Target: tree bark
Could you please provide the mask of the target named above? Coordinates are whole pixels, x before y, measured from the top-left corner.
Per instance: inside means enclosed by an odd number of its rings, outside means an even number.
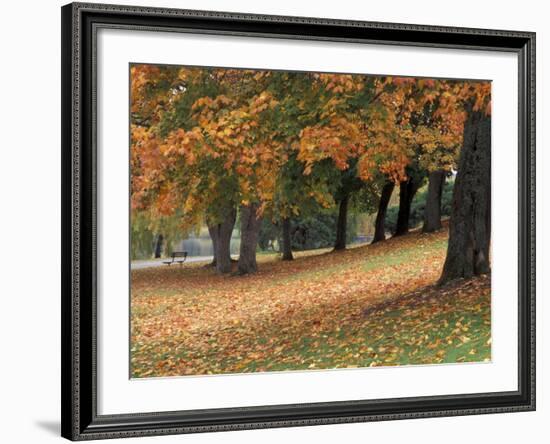
[[[207,224],[212,241],[214,255],[213,264],[219,274],[230,273],[232,269],[230,250],[231,237],[234,227],[236,219],[236,208],[233,206],[226,209],[220,222],[216,224]]]
[[[387,209],[392,194],[394,189],[395,185],[393,181],[388,181],[384,186],[381,193],[378,210],[375,223],[375,230],[374,237],[371,243],[374,243],[385,240],[385,221]]]
[[[239,274],[250,274],[257,271],[256,252],[261,224],[261,218],[257,216],[257,211],[259,207],[259,204],[251,204],[247,206],[243,205],[241,207],[241,237],[240,250],[238,264],[238,270]]]
[[[491,118],[483,113],[470,111],[464,129],[463,146],[460,155],[458,169],[454,187],[449,232],[449,239],[446,259],[439,283],[443,284],[454,279],[469,278],[475,275],[484,274],[490,272],[490,260],[489,255],[491,223]]]
[[[209,233],[212,243],[213,259],[211,263],[209,265],[213,267],[216,267],[217,259],[216,261],[217,247],[217,240],[218,234],[217,225],[213,225],[207,223],[207,225]]]
[[[347,215],[348,211],[349,195],[346,194],[340,201],[339,206],[339,212],[337,221],[336,238],[334,248],[334,250],[344,250],[346,247],[347,223]]]
[[[424,222],[422,230],[425,233],[434,232],[442,228],[441,219],[441,203],[443,187],[445,183],[445,170],[437,170],[429,173],[429,183],[424,215]]]
[[[282,218],[282,249],[283,251],[282,260],[289,261],[293,260],[293,257],[291,245],[291,229],[290,218]]]
[[[156,238],[155,245],[154,254],[154,258],[160,258],[162,253],[163,242],[164,238],[162,234],[158,234]]]
[[[411,205],[413,199],[418,189],[418,182],[411,177],[409,179],[400,183],[399,208],[397,221],[394,236],[400,236],[408,233],[409,229],[409,221]]]

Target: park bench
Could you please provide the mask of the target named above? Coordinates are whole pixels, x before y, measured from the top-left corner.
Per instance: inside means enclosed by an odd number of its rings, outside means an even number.
[[[184,263],[187,257],[188,253],[187,251],[175,251],[171,253],[171,260],[167,261],[163,261],[163,263],[169,266],[174,263],[179,263],[180,265]],[[180,258],[182,259],[177,259]]]

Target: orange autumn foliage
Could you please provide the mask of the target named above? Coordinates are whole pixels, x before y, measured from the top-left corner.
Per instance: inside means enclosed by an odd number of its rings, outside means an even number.
[[[407,177],[406,169],[413,162],[428,170],[455,170],[466,115],[469,110],[490,112],[490,83],[400,77],[339,74],[314,74],[304,78],[302,85],[303,100],[288,101],[288,85],[277,81],[274,72],[233,69],[215,69],[134,65],[131,69],[131,134],[132,210],[147,211],[153,217],[180,214],[183,227],[189,228],[201,223],[203,215],[223,199],[239,204],[259,203],[260,213],[272,208],[275,196],[281,193],[278,184],[279,171],[293,155],[303,166],[303,174],[307,176],[322,162],[331,161],[337,170],[345,171],[357,160],[357,176],[366,183],[382,176],[399,183]],[[327,189],[314,194],[315,199],[325,205],[332,200]],[[289,130],[303,121],[300,131]]]

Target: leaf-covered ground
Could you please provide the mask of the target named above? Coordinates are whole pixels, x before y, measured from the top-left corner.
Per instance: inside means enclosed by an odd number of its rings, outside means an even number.
[[[370,246],[356,247],[343,252],[306,252],[291,262],[281,262],[276,255],[260,255],[260,272],[252,276],[218,276],[203,264],[132,270],[131,327],[131,364],[133,377],[167,376],[401,365],[489,361],[491,356],[490,299],[490,276],[484,276],[439,288],[434,285],[440,274],[446,251],[447,235],[445,230],[428,236],[417,232]]]

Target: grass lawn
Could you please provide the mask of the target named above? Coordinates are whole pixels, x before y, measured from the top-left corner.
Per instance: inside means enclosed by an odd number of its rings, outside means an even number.
[[[202,264],[133,270],[131,276],[131,369],[133,377],[189,375],[422,364],[489,361],[491,356],[490,276],[484,276],[439,288],[434,285],[439,277],[446,253],[447,231],[426,235],[417,232],[374,245],[356,247],[343,252],[316,251],[295,254],[296,260],[284,263],[275,255],[259,255],[259,273],[251,276],[219,276]]]

